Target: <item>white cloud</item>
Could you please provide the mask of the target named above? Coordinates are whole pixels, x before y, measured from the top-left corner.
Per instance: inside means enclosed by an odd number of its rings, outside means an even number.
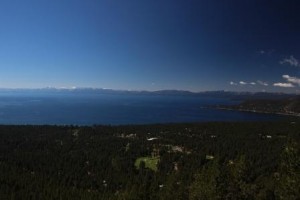
[[[255,82],[247,82],[243,81],[235,82],[231,81],[230,84],[231,85],[242,85],[240,86],[249,85],[253,85],[253,86],[258,84]]]
[[[270,85],[266,82],[262,82],[264,81],[257,80],[257,83],[263,86],[267,86]]]
[[[298,60],[292,55],[288,58],[286,58],[281,61],[280,60],[280,64],[288,64],[292,66],[299,67],[300,67],[300,64]]]
[[[292,77],[288,75],[284,75],[282,76],[287,82],[297,84],[300,86],[300,78],[294,77]]]
[[[273,86],[280,87],[288,88],[292,88],[295,86],[291,83],[274,83]]]
[[[272,53],[276,50],[272,49],[266,49],[264,50],[262,49],[256,52],[260,55],[268,55],[268,56],[272,55]]]
[[[237,82],[231,81],[228,83],[231,85],[239,85],[243,86],[248,85],[253,85],[251,86],[260,85],[266,86],[270,85],[266,82],[258,80],[259,81],[254,82],[256,81],[249,82],[241,81]]]

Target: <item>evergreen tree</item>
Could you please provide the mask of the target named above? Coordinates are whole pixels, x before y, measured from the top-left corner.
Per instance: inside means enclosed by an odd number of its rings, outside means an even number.
[[[234,161],[230,162],[224,166],[226,168],[223,172],[223,179],[219,181],[222,182],[222,188],[219,190],[223,192],[222,193],[223,199],[231,199],[229,200],[237,199],[235,200],[242,199],[254,199],[256,191],[256,188],[254,184],[252,184],[248,183],[248,175],[249,175],[248,171],[248,167],[249,163],[246,162],[246,158],[243,154],[236,159]]]
[[[199,172],[195,174],[193,183],[191,184],[190,191],[189,199],[192,200],[211,200],[218,199],[219,195],[217,189],[217,177],[218,179],[220,173],[219,168],[219,160],[217,159],[213,159],[215,160],[211,161],[202,167],[202,168]]]
[[[295,141],[291,140],[289,140],[281,156],[281,162],[279,168],[279,174],[277,174],[276,180],[277,184],[276,185],[275,194],[277,199],[291,200],[295,200],[300,198],[300,157],[299,146]]]

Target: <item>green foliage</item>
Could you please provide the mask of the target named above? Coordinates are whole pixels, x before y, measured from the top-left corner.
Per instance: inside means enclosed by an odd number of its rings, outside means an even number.
[[[245,155],[241,155],[227,165],[226,168],[228,168],[224,171],[228,173],[225,175],[226,179],[225,182],[227,186],[225,189],[225,193],[223,193],[224,198],[229,199],[255,199],[256,191],[256,185],[254,184],[249,183],[249,168],[249,164],[246,159]]]
[[[278,199],[282,199],[295,200],[300,198],[300,157],[299,144],[292,140],[289,140],[283,151],[279,168],[279,172],[276,176],[277,187],[275,192],[276,196]]]
[[[199,172],[194,175],[194,180],[190,188],[190,195],[189,199],[192,200],[212,200],[220,198],[218,193],[217,186],[217,180],[220,174],[219,159],[215,159],[204,166],[202,168]]]
[[[137,158],[134,164],[137,169],[139,169],[142,162],[143,164],[144,162],[144,167],[147,168],[148,168],[154,171],[157,171],[157,167],[159,160],[159,158],[157,157],[139,157],[141,158]]]
[[[175,124],[128,126],[101,126],[85,127],[63,126],[0,126],[0,199],[46,199],[70,199],[75,200],[80,199],[137,200],[174,199],[178,200],[197,199],[297,199],[299,195],[299,139],[300,122],[294,119],[295,123],[288,121],[266,122]],[[288,134],[294,141],[289,142],[285,151],[282,150],[287,141]],[[205,155],[214,155],[213,160],[207,160]],[[180,151],[174,151],[169,147],[179,147]],[[149,137],[159,138],[148,142]],[[265,135],[271,135],[273,138],[266,138]],[[159,157],[148,157],[155,154]]]

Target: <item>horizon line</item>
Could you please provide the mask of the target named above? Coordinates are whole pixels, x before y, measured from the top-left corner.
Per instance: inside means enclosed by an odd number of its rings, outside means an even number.
[[[12,88],[0,87],[0,90],[44,90],[48,89],[63,90],[73,90],[84,89],[89,90],[87,89],[94,90],[107,90],[123,92],[148,92],[150,93],[167,91],[180,92],[186,92],[195,94],[200,93],[211,92],[215,92],[234,93],[253,93],[251,94],[260,93],[280,94],[291,94],[300,95],[300,93],[294,92],[289,93],[285,92],[280,92],[260,91],[242,91],[222,90],[211,90],[195,91],[180,89],[170,89],[150,90],[142,90],[122,89],[103,88],[99,87],[79,87],[75,86],[69,87],[56,87],[46,86],[48,87],[43,87],[29,88],[23,87],[25,88],[20,87]]]

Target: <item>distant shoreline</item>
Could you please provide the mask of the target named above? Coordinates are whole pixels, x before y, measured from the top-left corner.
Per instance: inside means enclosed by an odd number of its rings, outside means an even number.
[[[259,111],[259,110],[243,109],[236,108],[220,107],[215,107],[216,109],[221,110],[235,111],[244,112],[248,112],[262,114],[273,114],[278,115],[289,116],[300,117],[300,113],[289,113],[275,112]]]

